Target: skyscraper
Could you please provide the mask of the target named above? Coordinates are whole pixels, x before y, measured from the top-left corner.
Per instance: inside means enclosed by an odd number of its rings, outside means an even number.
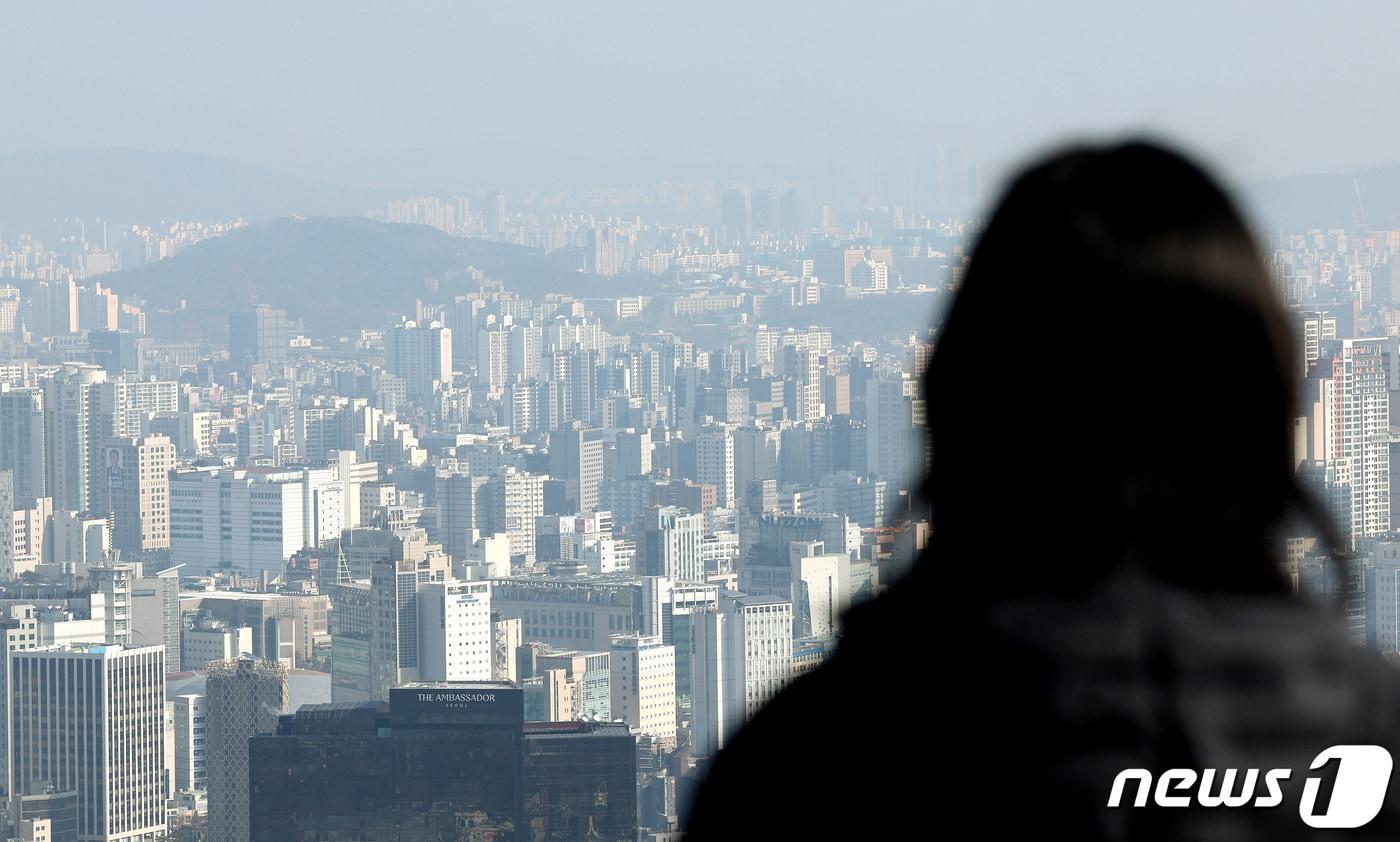
[[[370,681],[373,700],[387,701],[391,689],[417,679],[419,666],[419,620],[418,591],[421,584],[447,580],[450,569],[449,558],[428,543],[420,531],[412,535],[395,537],[390,546],[390,559],[372,564],[370,592]]]
[[[1332,361],[1330,398],[1332,403],[1328,415],[1325,450],[1327,465],[1337,467],[1337,477],[1350,488],[1349,523],[1343,525],[1353,548],[1359,539],[1386,534],[1390,529],[1390,456],[1389,445],[1390,409],[1389,402],[1392,367],[1397,365],[1392,341],[1385,339],[1344,339]]]
[[[170,548],[170,473],[176,466],[175,447],[166,436],[148,435],[130,439],[118,438],[108,439],[100,449],[98,461],[103,467],[93,493],[95,511],[113,514],[112,546],[123,553],[125,557],[134,559],[150,552]]]
[[[565,501],[572,511],[595,511],[599,506],[599,492],[603,479],[603,462],[604,442],[599,431],[571,428],[552,432],[549,437],[549,471],[551,478],[565,481]]]
[[[77,791],[79,839],[95,842],[127,842],[155,837],[166,830],[164,655],[163,646],[139,647],[87,644],[69,648],[55,647],[11,654],[11,780],[18,782],[46,782],[60,791]]]
[[[11,675],[13,662],[11,657],[13,653],[38,649],[37,612],[33,605],[12,605],[0,614],[0,659],[0,699],[9,699],[12,692]],[[11,708],[8,703],[0,706],[0,789],[9,794],[15,791],[10,784],[12,769],[9,759],[13,752],[12,733],[10,726]]]
[[[731,593],[721,596],[719,609],[692,613],[690,626],[692,725],[692,740],[696,754],[704,757],[722,749],[744,723],[785,685],[790,678],[792,650],[792,604],[780,597],[757,597]]]
[[[672,506],[648,508],[638,535],[637,571],[642,575],[661,576],[677,582],[704,582],[706,572],[702,549],[702,543],[705,532],[705,519],[703,515]]]
[[[256,366],[283,362],[288,357],[289,339],[286,311],[261,305],[247,310],[231,312],[229,318],[229,340],[230,364],[241,372],[248,373]]]
[[[94,447],[103,437],[98,420],[98,385],[105,380],[105,372],[97,366],[67,364],[44,382],[44,397],[47,488],[56,510],[87,511],[91,503],[90,487]]]
[[[385,338],[385,364],[387,370],[403,379],[409,401],[423,402],[431,398],[438,387],[451,382],[453,366],[452,331],[436,321],[426,325],[410,320],[401,323],[390,329]]]
[[[456,473],[439,475],[436,479],[437,523],[437,534],[445,552],[455,560],[468,558],[475,535],[486,523],[488,503],[485,490],[490,477]]]
[[[288,701],[287,670],[277,662],[244,657],[237,660],[209,663],[205,696],[207,777],[209,809],[208,842],[246,842],[249,838],[249,765],[248,740],[255,735],[275,733],[279,717],[286,712]]]
[[[724,509],[735,505],[734,443],[730,427],[719,426],[702,431],[695,437],[696,482],[715,484],[717,491],[717,504]]]
[[[0,384],[0,470],[11,470],[15,496],[22,498],[34,498],[47,496],[45,417],[44,390],[36,388],[12,388],[5,384]]]
[[[509,536],[511,557],[533,557],[535,550],[535,520],[544,513],[544,488],[545,476],[521,472],[509,467],[493,478],[485,487],[491,515],[483,534],[505,533]]]
[[[9,581],[16,579],[15,564],[15,544],[12,525],[14,521],[15,499],[12,472],[7,470],[0,470],[0,527],[6,527],[0,533],[0,579]]]
[[[867,448],[867,467],[870,473],[887,480],[893,488],[908,489],[922,473],[924,466],[924,403],[918,393],[919,382],[907,376],[891,376],[869,381],[866,394]]]

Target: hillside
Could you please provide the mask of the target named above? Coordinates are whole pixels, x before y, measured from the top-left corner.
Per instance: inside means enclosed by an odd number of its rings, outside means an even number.
[[[566,292],[581,296],[623,295],[645,290],[651,279],[629,277],[603,278],[575,271],[537,250],[513,245],[455,238],[427,226],[383,223],[356,217],[316,217],[305,219],[280,219],[198,244],[168,260],[102,276],[99,280],[121,294],[145,299],[157,333],[218,339],[225,335],[228,311],[259,303],[286,309],[291,317],[304,319],[309,333],[324,335],[383,325],[390,312],[409,310],[415,297],[426,295],[426,280],[450,281],[460,271],[474,266],[523,296],[538,297],[548,292]],[[443,284],[443,293],[468,289],[463,281]],[[183,299],[185,309],[169,320],[154,311],[179,310]]]
[[[1262,225],[1267,228],[1300,231],[1309,228],[1350,228],[1361,221],[1361,210],[1364,209],[1366,223],[1373,228],[1400,228],[1400,164],[1393,163],[1355,171],[1294,176],[1255,184],[1244,190],[1244,196]]]

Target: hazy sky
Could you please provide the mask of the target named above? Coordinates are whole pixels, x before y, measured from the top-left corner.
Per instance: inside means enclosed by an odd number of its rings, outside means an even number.
[[[1394,160],[1400,123],[1400,2],[1372,2],[1024,2],[684,2],[433,3],[389,2],[77,3],[32,0],[6,4],[0,22],[1,151],[23,148],[115,146],[211,153],[352,184],[449,178],[456,150],[495,150],[504,166],[528,166],[531,155],[592,162],[756,163],[818,167],[901,151],[963,145],[978,159],[999,162],[1069,133],[1157,128],[1226,164],[1238,179],[1323,171]]]

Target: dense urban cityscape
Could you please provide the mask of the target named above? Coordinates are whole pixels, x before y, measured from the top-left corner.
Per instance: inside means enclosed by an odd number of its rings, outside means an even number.
[[[939,790],[930,761],[962,720],[936,712],[946,696],[995,719],[1007,672],[1063,701],[1082,691],[1125,743],[1136,739],[1094,681],[1170,680],[1065,622],[1068,659],[981,664],[980,638],[946,618],[990,615],[998,597],[1071,578],[1099,511],[1057,534],[1058,515],[1029,516],[1060,477],[1113,462],[1112,447],[1197,424],[1207,411],[1143,420],[1113,403],[1132,369],[1134,326],[1161,314],[1072,306],[1039,315],[1084,278],[1062,235],[1020,253],[1038,304],[987,293],[1009,326],[1051,321],[1074,342],[1030,341],[986,316],[979,395],[1004,394],[966,417],[1008,416],[983,470],[990,435],[962,456],[987,524],[961,529],[947,576],[933,443],[947,389],[929,385],[957,331],[947,316],[960,291],[976,287],[972,255],[1022,161],[1080,137],[1181,138],[1239,199],[1296,343],[1291,452],[1302,518],[1257,541],[1285,565],[1275,596],[1340,616],[1352,651],[1400,671],[1400,377],[1400,180],[1376,69],[1352,65],[1397,56],[1378,10],[1353,55],[1332,15],[1274,14],[1284,46],[1269,54],[1255,12],[1219,12],[1235,25],[1122,19],[1114,4],[894,4],[879,13],[816,3],[621,11],[570,4],[336,8],[254,1],[217,12],[142,2],[123,9],[16,10],[0,70],[15,95],[0,148],[0,528],[0,822],[0,842],[678,842],[706,834],[691,810],[754,717],[784,717],[783,699],[849,653],[864,608],[924,572],[909,635],[883,641],[877,679],[830,706],[831,729],[800,738],[889,745],[868,768],[844,768],[836,746],[820,787],[797,760],[761,746],[759,757],[808,804],[755,791],[727,826],[785,833],[783,812],[843,811],[842,825],[931,833],[907,782]],[[1255,376],[1182,317],[1179,364],[1204,379]],[[1255,538],[1200,549],[1198,532],[1151,511],[1104,542],[1147,531],[1214,564]],[[1169,497],[1134,474],[1097,500]],[[1118,425],[1108,440],[1056,441],[1076,425]],[[1306,109],[1322,101],[1351,122],[1343,133]],[[1068,747],[1086,731],[1043,728],[1045,741]],[[1308,683],[1298,703],[1321,718],[1323,692]],[[1255,510],[1221,492],[1227,525]],[[1104,748],[1116,770],[1152,775]],[[1256,675],[1222,654],[1220,673]],[[1113,239],[1086,222],[1085,241]]]
[[[4,680],[11,700],[5,780],[16,834],[49,820],[54,838],[306,839],[420,823],[429,840],[466,821],[477,838],[663,838],[678,831],[678,805],[700,769],[760,704],[831,650],[844,608],[875,595],[927,541],[928,518],[910,498],[924,449],[918,374],[931,349],[928,330],[838,343],[829,326],[769,327],[764,313],[786,318],[820,302],[899,297],[924,315],[956,275],[961,224],[907,228],[903,209],[873,209],[848,233],[792,191],[725,191],[720,224],[646,225],[641,221],[514,213],[505,195],[392,201],[376,215],[486,240],[523,242],[594,277],[638,272],[658,278],[655,294],[579,299],[562,289],[531,300],[474,267],[423,280],[410,306],[350,335],[309,335],[295,310],[259,304],[231,311],[212,339],[170,340],[147,330],[148,301],[122,292],[122,270],[170,259],[208,239],[259,232],[241,221],[116,227],[97,220],[61,222],[57,240],[18,233],[1,246],[4,360],[0,373],[0,515],[14,523],[14,544],[0,547],[8,646]],[[120,766],[68,749],[115,720],[134,730]],[[52,700],[115,686],[111,706],[57,712]],[[394,793],[384,776],[403,768]],[[870,233],[873,218],[894,236]]]
[[[122,292],[123,269],[168,260],[208,239],[259,232],[242,221],[125,226],[70,219],[55,240],[20,233],[1,241],[0,517],[13,523],[13,542],[0,544],[6,653],[1,674],[9,701],[3,781],[15,839],[318,839],[357,827],[372,838],[670,839],[695,776],[755,710],[834,647],[844,609],[878,594],[928,542],[929,516],[915,493],[925,458],[920,374],[934,347],[936,328],[840,341],[831,326],[777,327],[824,303],[881,300],[927,313],[957,286],[968,225],[876,207],[841,229],[826,208],[805,208],[797,193],[735,189],[720,194],[718,225],[517,213],[503,194],[389,201],[373,225],[430,225],[452,235],[518,243],[589,276],[653,275],[654,294],[578,299],[562,289],[527,299],[475,267],[423,279],[408,308],[348,335],[308,334],[296,309],[257,304],[231,311],[207,339],[168,339],[147,330],[148,302]],[[1400,385],[1400,284],[1392,283],[1400,231],[1359,229],[1277,234],[1271,252],[1279,286],[1293,304],[1308,404],[1296,422],[1298,471],[1325,497],[1361,558],[1365,586],[1349,617],[1358,641],[1399,652],[1400,541],[1393,540],[1391,398]],[[1303,592],[1343,591],[1313,538],[1289,541],[1290,574]],[[121,757],[78,748],[121,727]],[[83,692],[102,694],[108,705],[69,706]],[[374,835],[417,823],[420,835]]]

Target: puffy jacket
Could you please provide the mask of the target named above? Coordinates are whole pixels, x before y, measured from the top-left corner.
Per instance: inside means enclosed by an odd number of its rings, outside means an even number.
[[[1315,756],[1334,745],[1380,745],[1400,761],[1400,673],[1376,653],[1353,646],[1336,618],[1319,606],[1281,594],[1194,593],[1136,574],[1119,574],[1080,594],[1004,599],[970,613],[964,594],[942,590],[930,566],[922,563],[904,582],[848,615],[844,637],[828,662],[779,693],[715,759],[686,818],[690,839],[910,839],[937,836],[974,839],[1175,840],[1400,839],[1400,785],[1390,785],[1379,815],[1358,830],[1317,830],[1298,814],[1307,777],[1318,778],[1313,814],[1331,806],[1333,785],[1356,768],[1308,770]],[[1194,770],[1198,785],[1167,796],[1190,795],[1191,807],[1134,806],[1139,782],[1125,780],[1119,807],[1108,806],[1116,777],[1129,768],[1148,771],[1154,788],[1167,769]],[[1213,768],[1211,794],[1218,794],[1227,769],[1236,769],[1235,795],[1254,768],[1257,797],[1266,797],[1268,770],[1287,769],[1279,806],[1198,807],[1199,778]]]

